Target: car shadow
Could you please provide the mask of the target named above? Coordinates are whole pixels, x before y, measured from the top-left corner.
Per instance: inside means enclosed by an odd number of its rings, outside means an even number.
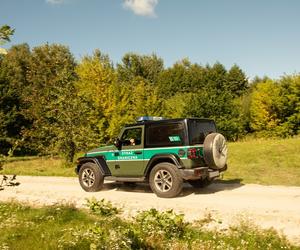
[[[184,184],[183,189],[181,193],[178,197],[183,197],[188,196],[192,194],[198,195],[205,194],[211,194],[227,190],[233,190],[241,187],[245,184],[242,184],[243,179],[230,179],[228,180],[216,180],[212,183],[206,187],[202,188],[195,188],[190,185],[191,184],[185,183]],[[147,193],[153,193],[148,183],[133,183],[113,182],[109,181],[104,183],[102,190],[113,190],[126,192]]]
[[[181,194],[181,196],[187,196],[193,194],[197,195],[206,194],[213,194],[221,191],[232,190],[242,187],[244,184],[242,183],[243,179],[231,179],[229,180],[216,180],[214,181],[209,185],[203,188],[195,188],[189,185],[184,188]]]
[[[103,186],[102,190],[111,190],[115,189],[117,191],[133,192],[152,193],[152,191],[149,184],[147,183],[132,183],[114,182],[105,182]]]

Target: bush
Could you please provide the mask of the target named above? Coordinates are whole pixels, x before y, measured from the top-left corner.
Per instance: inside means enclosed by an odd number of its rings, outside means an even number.
[[[103,199],[99,201],[98,201],[94,198],[90,199],[87,199],[87,205],[92,212],[98,215],[105,216],[112,216],[120,213],[121,211],[121,210],[113,206],[111,202],[110,201],[106,201]]]

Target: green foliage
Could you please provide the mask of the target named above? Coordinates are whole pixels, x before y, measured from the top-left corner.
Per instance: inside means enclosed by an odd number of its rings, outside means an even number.
[[[203,227],[196,224],[182,223],[183,216],[169,211],[165,212],[159,212],[155,210],[145,211],[132,220],[128,220],[114,216],[109,217],[100,215],[95,216],[94,213],[89,213],[83,210],[79,210],[70,205],[62,205],[40,208],[32,208],[14,203],[0,203],[0,218],[1,222],[0,227],[1,232],[0,237],[0,249],[7,249],[118,249],[236,249],[297,249],[297,247],[288,242],[284,236],[280,236],[276,231],[271,229],[265,230],[260,229],[243,221],[239,225],[230,227],[227,231],[208,230]],[[137,217],[143,217],[142,221]],[[179,233],[175,232],[178,228]]]
[[[248,81],[243,71],[236,65],[235,65],[231,67],[227,74],[227,90],[231,92],[234,96],[239,96],[243,95],[248,88]]]
[[[1,45],[5,43],[10,41],[10,37],[13,35],[15,30],[11,28],[11,27],[7,25],[2,25],[4,26],[0,27],[0,45]]]
[[[160,91],[159,95],[163,98],[169,98],[174,96],[178,94],[193,93],[205,87],[206,84],[205,79],[206,73],[206,69],[196,64],[192,64],[188,59],[184,59],[174,64],[171,68],[166,69],[160,73],[159,78],[157,82],[157,85]]]
[[[161,111],[162,102],[158,97],[157,88],[150,83],[154,78],[154,69],[149,70],[152,67],[158,70],[161,61],[155,56],[147,57],[143,57],[132,54],[124,56],[124,65],[118,65],[118,71],[114,70],[107,56],[103,56],[100,52],[95,52],[93,57],[85,57],[77,67],[76,71],[79,78],[76,84],[77,89],[89,107],[89,113],[87,118],[94,129],[94,135],[97,135],[100,142],[104,143],[117,136],[124,124],[134,122],[136,117],[147,114],[152,115],[160,115]]]
[[[26,78],[27,67],[29,66],[30,52],[28,45],[24,44],[21,45],[13,46],[8,52],[6,56],[0,61],[0,154],[7,154],[8,150],[12,147],[15,141],[22,139],[22,130],[31,124],[29,120],[25,118],[24,109],[25,105],[22,96],[23,89],[29,84]],[[16,154],[20,150],[29,153],[30,149],[23,146],[16,150]]]
[[[154,54],[149,56],[145,55],[140,55],[133,53],[128,53],[123,56],[122,63],[117,65],[117,69],[118,77],[121,82],[125,81],[126,82],[131,82],[135,77],[140,77],[146,80],[151,83],[157,82],[158,75],[163,71],[163,60]]]
[[[106,201],[103,199],[102,199],[99,201],[94,198],[90,198],[92,199],[87,199],[87,207],[95,214],[102,216],[112,216],[120,213],[121,210],[116,207],[114,207],[110,201]]]
[[[251,94],[250,113],[250,125],[253,130],[260,135],[271,136],[285,137],[298,134],[299,132],[300,116],[300,76],[287,76],[276,82],[269,80],[256,84]]]
[[[136,217],[136,221],[139,226],[141,231],[148,237],[159,236],[166,237],[167,239],[176,238],[182,238],[185,232],[186,228],[188,224],[184,222],[184,214],[177,214],[172,211],[174,210],[169,210],[164,212],[160,212],[155,209],[151,209],[149,210],[140,212]]]
[[[74,81],[76,80],[75,69],[75,61],[68,48],[64,46],[55,44],[51,45],[46,45],[34,48],[31,55],[27,77],[29,84],[23,91],[23,97],[27,107],[25,111],[26,117],[32,121],[32,127],[26,130],[24,135],[39,151],[47,154],[51,153],[53,154],[57,153],[62,154],[67,162],[72,162],[75,154],[85,143],[85,136],[88,131],[88,124],[85,118],[85,113],[88,109],[81,100],[74,86]]]
[[[19,145],[20,141],[15,141],[14,145],[10,148],[7,154],[7,156],[2,154],[0,154],[0,171],[3,170],[4,163],[5,165],[9,160],[10,159],[11,159],[13,155],[15,150],[16,150]]]

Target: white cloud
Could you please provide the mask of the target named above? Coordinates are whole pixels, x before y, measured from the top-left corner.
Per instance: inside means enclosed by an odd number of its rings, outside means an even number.
[[[56,4],[54,5],[61,4],[62,4],[66,2],[66,0],[46,0],[47,3],[52,4]]]
[[[124,0],[123,5],[124,8],[132,10],[136,15],[147,16],[152,17],[156,17],[155,10],[156,5],[158,4],[158,0]]]

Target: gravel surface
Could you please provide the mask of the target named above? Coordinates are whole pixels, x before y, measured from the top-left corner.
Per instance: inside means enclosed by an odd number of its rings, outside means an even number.
[[[122,208],[125,216],[132,216],[138,211],[153,208],[160,210],[172,209],[177,212],[185,214],[186,220],[191,221],[207,217],[210,213],[213,219],[209,226],[224,229],[230,225],[237,223],[242,219],[250,222],[264,228],[268,228],[272,227],[284,234],[293,242],[300,245],[300,187],[274,186],[265,186],[253,184],[241,185],[243,184],[230,184],[222,182],[214,183],[203,189],[196,189],[186,184],[180,197],[169,199],[159,198],[152,192],[147,184],[139,184],[133,187],[129,187],[115,182],[105,182],[103,190],[95,193],[88,193],[82,190],[78,182],[78,178],[56,177],[17,176],[17,181],[21,183],[18,187],[6,187],[0,193],[0,201],[6,201],[15,200],[28,203],[34,206],[49,205],[59,203],[71,203],[79,207],[83,207],[86,202],[86,198],[104,199],[109,200],[115,205]]]

